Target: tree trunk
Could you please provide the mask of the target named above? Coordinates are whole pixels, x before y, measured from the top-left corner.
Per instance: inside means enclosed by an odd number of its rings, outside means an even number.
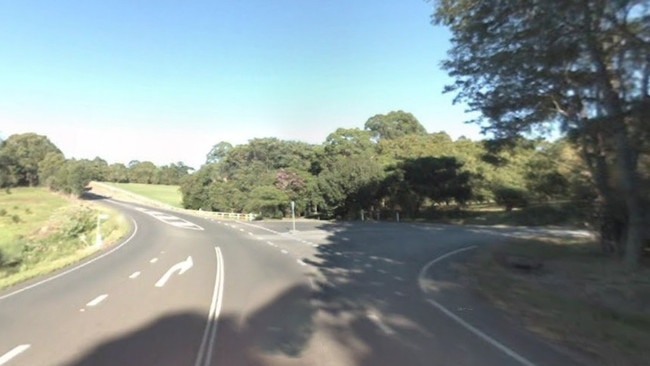
[[[588,33],[588,46],[596,69],[595,78],[603,97],[602,106],[613,127],[614,134],[616,161],[620,170],[620,180],[623,198],[626,207],[626,232],[624,262],[627,269],[632,270],[638,268],[642,248],[644,217],[638,193],[638,185],[639,177],[635,158],[636,152],[628,135],[628,127],[620,94],[621,90],[617,90],[614,85],[622,85],[615,75],[610,74],[607,65],[607,60],[603,49],[597,38],[591,30],[598,27],[598,22],[589,23],[594,17],[587,17],[585,26]]]
[[[625,129],[619,128],[616,134],[617,153],[618,161],[621,172],[621,180],[627,212],[627,226],[625,242],[625,249],[624,262],[627,269],[632,270],[636,269],[639,264],[641,254],[645,222],[642,206],[638,194],[638,176],[636,166],[634,163],[634,153]]]

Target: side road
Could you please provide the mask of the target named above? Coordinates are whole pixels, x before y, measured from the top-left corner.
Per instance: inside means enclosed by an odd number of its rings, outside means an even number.
[[[526,330],[520,322],[491,305],[477,293],[469,289],[455,265],[469,259],[475,252],[475,246],[467,246],[435,258],[422,268],[418,281],[425,300],[470,332],[499,349],[524,366],[559,365],[587,365],[592,364],[587,356],[540,340],[539,337]],[[502,291],[509,291],[507,287]]]

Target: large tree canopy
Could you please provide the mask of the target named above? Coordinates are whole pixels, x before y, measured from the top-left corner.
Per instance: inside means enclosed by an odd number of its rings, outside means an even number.
[[[541,0],[438,0],[434,21],[451,29],[453,46],[443,66],[456,81],[445,90],[457,93],[456,101],[467,103],[472,110],[482,112],[479,121],[486,129],[501,137],[548,128],[554,124],[570,135],[580,146],[602,199],[610,211],[615,207],[625,207],[619,212],[610,212],[627,227],[626,263],[632,268],[638,263],[644,223],[643,207],[639,195],[640,180],[638,162],[649,126],[650,95],[650,7],[646,0],[567,0],[563,1]]]
[[[364,126],[365,129],[371,131],[375,139],[393,139],[408,135],[425,135],[427,132],[414,115],[410,113],[400,110],[396,111],[392,111],[386,114],[378,114],[371,117],[367,120]]]
[[[19,185],[35,186],[39,184],[39,164],[49,153],[53,153],[63,155],[59,149],[45,136],[34,133],[24,133],[12,135],[0,144],[0,156],[3,156],[3,165],[6,172],[1,175],[8,175],[3,180]]]

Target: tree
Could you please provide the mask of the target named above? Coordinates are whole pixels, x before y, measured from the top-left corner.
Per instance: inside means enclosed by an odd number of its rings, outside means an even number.
[[[115,163],[108,166],[108,174],[107,178],[109,182],[125,183],[129,183],[129,173],[128,169],[124,164],[120,163]]]
[[[370,160],[361,154],[351,156],[341,156],[328,162],[327,167],[318,176],[318,189],[323,200],[322,208],[325,213],[332,214],[340,217],[356,215],[359,209],[368,209],[376,199],[376,193],[384,175],[382,167],[374,160]]]
[[[57,172],[56,179],[57,185],[56,189],[64,192],[70,194],[81,196],[89,182],[91,181],[94,167],[93,162],[86,159],[80,160],[70,159],[65,161],[61,169]]]
[[[643,205],[639,194],[640,180],[638,165],[644,131],[648,130],[648,111],[650,107],[650,8],[646,0],[568,0],[559,2],[548,0],[437,0],[434,21],[451,29],[453,46],[443,66],[456,81],[445,89],[457,93],[455,101],[467,102],[471,110],[482,112],[477,122],[497,136],[513,136],[520,133],[548,129],[551,124],[561,127],[579,147],[605,206],[625,227],[626,239],[625,262],[629,269],[639,264],[645,222]],[[623,207],[618,214],[614,208]],[[612,178],[615,170],[619,175]]]
[[[337,158],[341,156],[349,156],[362,155],[370,157],[374,155],[376,147],[371,138],[372,136],[370,132],[355,128],[350,129],[338,128],[336,131],[328,135],[324,144],[324,152],[326,156]]]
[[[45,136],[39,135],[35,133],[25,133],[12,135],[0,144],[0,154],[4,156],[5,162],[11,165],[4,168],[8,171],[8,175],[15,184],[21,186],[35,186],[39,184],[39,163],[45,158],[48,153],[55,153],[62,154],[60,150]]]
[[[59,175],[58,172],[64,168],[66,161],[62,153],[58,152],[49,152],[44,159],[39,162],[38,168],[40,181],[51,189],[54,190],[60,190],[64,182],[62,182],[58,179]]]
[[[208,199],[210,203],[210,208],[212,211],[223,212],[244,212],[244,204],[246,200],[244,194],[230,182],[225,182],[217,180],[211,183],[208,188]]]
[[[98,181],[106,181],[109,173],[109,166],[106,160],[99,157],[95,157],[91,162],[91,180]]]
[[[528,200],[526,191],[517,188],[509,187],[496,187],[494,193],[494,197],[497,204],[504,207],[507,212],[511,212],[513,208],[517,207],[522,208],[528,206]]]
[[[206,156],[206,164],[219,162],[227,156],[229,151],[233,148],[232,144],[225,141],[221,141],[213,146],[209,153]]]
[[[289,204],[289,200],[286,194],[280,190],[272,186],[260,186],[252,190],[249,195],[245,209],[249,212],[254,212],[258,213],[263,217],[278,218],[282,218],[287,210]]]
[[[14,173],[12,168],[15,164],[11,156],[5,153],[0,150],[0,188],[7,188],[12,187],[16,185],[17,179]]]
[[[129,180],[131,183],[154,184],[158,183],[158,179],[159,169],[156,165],[149,161],[140,162],[138,161],[133,161],[129,163]]]
[[[180,190],[182,194],[183,208],[210,210],[211,208],[209,190],[210,185],[216,180],[215,178],[217,167],[216,163],[203,165],[198,171],[193,174],[183,177],[180,184]]]
[[[178,185],[183,177],[194,169],[180,161],[178,162],[163,166],[159,168],[159,177],[158,182],[159,184],[174,185]]]
[[[386,139],[394,139],[408,135],[425,135],[427,131],[414,116],[410,113],[399,110],[397,111],[392,111],[386,114],[378,114],[368,119],[364,125],[364,129],[372,132],[372,135],[375,140]]]
[[[469,173],[462,171],[462,165],[453,157],[425,157],[414,159],[407,159],[401,162],[392,170],[396,172],[397,176],[402,178],[408,190],[422,198],[427,198],[436,203],[448,203],[452,201],[462,204],[469,200],[471,194],[471,190],[469,186]],[[420,204],[424,201],[421,199]]]

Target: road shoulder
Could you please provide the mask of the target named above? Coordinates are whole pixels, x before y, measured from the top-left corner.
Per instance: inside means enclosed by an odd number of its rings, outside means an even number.
[[[465,263],[474,259],[477,251],[473,249],[458,252],[442,259],[429,266],[420,275],[420,286],[423,291],[425,299],[439,305],[437,311],[446,310],[450,313],[449,317],[457,317],[461,319],[456,322],[463,322],[485,336],[482,338],[516,359],[523,365],[581,365],[592,364],[587,356],[541,339],[526,329],[520,320],[493,306],[477,289],[472,280],[463,269]],[[509,291],[506,287],[502,291]]]

